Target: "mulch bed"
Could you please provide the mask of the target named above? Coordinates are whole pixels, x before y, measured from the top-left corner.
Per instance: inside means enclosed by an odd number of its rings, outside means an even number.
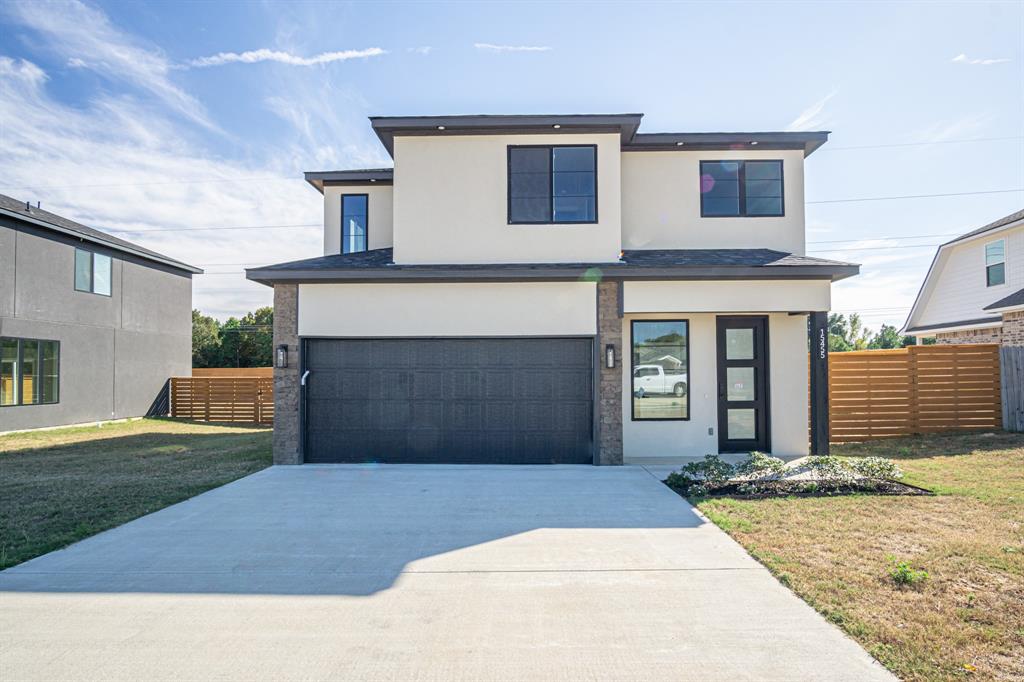
[[[933,491],[895,481],[870,479],[856,482],[813,481],[803,480],[758,481],[753,483],[732,481],[718,485],[709,485],[705,498],[726,497],[744,499],[761,499],[781,497],[827,497],[858,494],[897,496],[923,496],[934,495]],[[679,495],[687,497],[685,490],[668,486]]]

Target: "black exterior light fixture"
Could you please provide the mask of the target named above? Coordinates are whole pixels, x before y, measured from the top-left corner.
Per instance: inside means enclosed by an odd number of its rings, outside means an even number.
[[[276,359],[275,364],[276,368],[283,369],[288,367],[288,352],[287,345],[283,344],[277,347],[276,352]]]
[[[612,369],[615,367],[615,349],[613,344],[607,344],[605,348],[605,363],[607,368]]]

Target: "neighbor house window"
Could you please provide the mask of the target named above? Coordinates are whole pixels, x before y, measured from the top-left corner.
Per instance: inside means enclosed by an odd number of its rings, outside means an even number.
[[[109,256],[81,249],[75,248],[75,290],[111,296],[111,260]]]
[[[689,420],[688,335],[688,320],[659,320],[655,321],[633,321],[631,326],[632,420]]]
[[[779,160],[761,161],[700,161],[701,217],[759,217],[784,215],[783,180],[783,162]]]
[[[508,223],[515,224],[592,223],[597,222],[596,173],[596,161],[597,149],[595,145],[580,146],[508,146]]]
[[[0,406],[43,404],[52,404],[59,402],[59,342],[42,340],[1,337],[0,342]]]
[[[990,287],[993,286],[1005,284],[1005,240],[999,240],[985,245],[985,255],[986,285]]]
[[[341,197],[342,228],[341,237],[341,253],[345,254],[366,251],[367,247],[368,203],[368,194],[348,194]]]

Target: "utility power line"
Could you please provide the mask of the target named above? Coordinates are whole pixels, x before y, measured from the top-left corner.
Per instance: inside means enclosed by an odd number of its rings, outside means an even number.
[[[867,197],[810,201],[804,202],[807,204],[820,204],[843,203],[896,200],[961,196],[1005,193],[1024,192],[1024,188],[1010,189],[966,192],[913,195],[908,195],[881,197]]]

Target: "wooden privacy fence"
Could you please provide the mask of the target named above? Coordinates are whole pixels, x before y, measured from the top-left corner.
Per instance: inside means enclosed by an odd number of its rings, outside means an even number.
[[[273,423],[273,377],[247,376],[220,376],[194,377],[173,377],[170,381],[170,416],[202,421],[230,422]]]
[[[192,377],[273,377],[273,367],[253,367],[251,368],[192,368]]]
[[[961,430],[989,430],[1002,428],[1000,361],[999,344],[912,346],[904,349],[834,353],[829,355],[829,390],[830,442],[838,442],[878,439],[924,433]]]
[[[1003,426],[1007,431],[1019,432],[1024,431],[1024,388],[1024,347],[1001,347],[1000,352],[1000,373],[1003,390],[1003,406],[1002,410]]]

